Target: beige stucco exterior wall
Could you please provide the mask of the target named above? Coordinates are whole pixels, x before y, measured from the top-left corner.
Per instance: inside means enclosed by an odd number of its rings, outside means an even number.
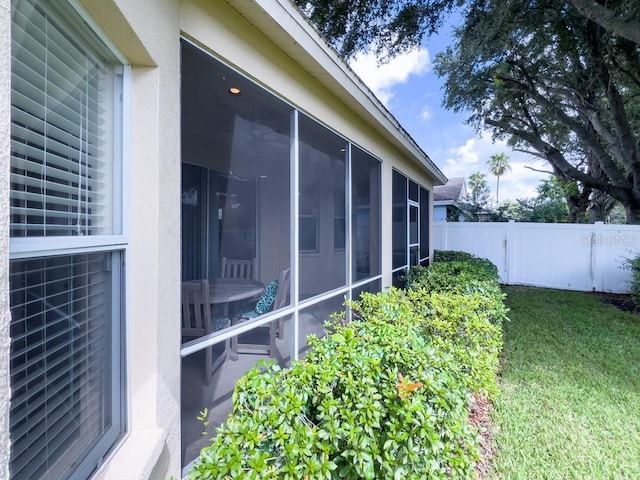
[[[10,0],[0,0],[0,129],[0,180],[0,274],[0,478],[9,478],[9,412],[10,390],[9,363],[10,344],[9,329],[10,322],[9,299],[9,283],[8,279],[9,267],[8,261],[9,221],[9,181],[10,163],[9,159],[10,139],[10,14]]]
[[[391,180],[393,167],[431,190],[431,178],[317,80],[223,0],[79,0],[112,41],[131,62],[131,116],[127,120],[129,127],[129,158],[125,168],[129,249],[126,261],[127,277],[127,389],[129,434],[106,460],[96,479],[167,479],[171,476],[180,477],[180,325],[178,320],[180,296],[180,37],[181,33],[310,115],[382,160],[382,256],[383,288],[391,285]],[[10,0],[0,0],[0,136],[0,167],[4,173],[0,189],[0,248],[3,258],[0,274],[0,459],[0,478],[8,477],[9,450],[8,425],[9,392],[8,219],[10,56]]]

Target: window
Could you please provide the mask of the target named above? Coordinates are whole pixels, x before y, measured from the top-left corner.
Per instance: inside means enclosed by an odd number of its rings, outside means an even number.
[[[394,170],[393,172],[392,197],[393,206],[392,207],[392,230],[393,270],[405,268],[407,263],[407,180],[405,176]]]
[[[358,281],[381,274],[380,254],[380,162],[357,147],[351,146],[351,196],[353,244],[352,251],[352,264],[353,280]]]
[[[123,432],[122,310],[125,241],[122,235],[122,155],[121,126],[124,66],[77,12],[64,2],[25,0],[12,0],[12,47],[10,220],[11,382],[12,392],[10,416],[11,454],[11,479],[52,478],[87,478]]]
[[[300,251],[299,266],[300,270],[299,285],[301,298],[308,298],[328,291],[346,285],[346,223],[345,219],[346,183],[346,153],[348,145],[345,140],[305,115],[299,114],[299,247]]]
[[[425,266],[428,262],[429,252],[429,191],[420,186],[420,198],[419,202],[420,208],[420,263]]]
[[[393,206],[392,217],[393,222],[392,235],[394,286],[402,286],[401,278],[404,269],[417,265],[427,263],[429,255],[429,214],[428,191],[400,173],[394,170],[392,189]]]

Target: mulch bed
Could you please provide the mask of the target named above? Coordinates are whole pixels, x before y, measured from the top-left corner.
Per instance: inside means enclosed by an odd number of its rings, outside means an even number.
[[[474,394],[470,406],[469,423],[475,428],[478,433],[480,448],[480,459],[475,466],[476,476],[479,480],[483,480],[487,479],[491,468],[491,462],[493,455],[490,413],[492,407],[491,403],[486,397]]]
[[[610,293],[594,292],[589,295],[594,295],[600,298],[604,303],[612,305],[618,308],[623,311],[627,312],[636,313],[640,313],[640,309],[635,305],[629,294],[620,294]]]

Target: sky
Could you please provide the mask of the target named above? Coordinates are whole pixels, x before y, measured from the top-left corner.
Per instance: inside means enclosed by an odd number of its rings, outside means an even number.
[[[536,188],[541,180],[550,175],[529,170],[524,166],[530,166],[538,169],[549,170],[548,164],[528,154],[514,151],[503,142],[493,143],[490,132],[477,134],[473,128],[465,123],[468,114],[449,111],[442,107],[444,79],[440,79],[433,70],[433,62],[437,53],[445,50],[452,41],[452,28],[459,17],[454,17],[447,22],[437,35],[425,39],[421,48],[397,57],[386,64],[378,65],[373,54],[358,54],[349,64],[447,177],[466,177],[475,172],[485,173],[495,202],[496,177],[490,173],[487,163],[492,154],[505,153],[509,156],[512,170],[500,177],[499,201],[536,197]]]

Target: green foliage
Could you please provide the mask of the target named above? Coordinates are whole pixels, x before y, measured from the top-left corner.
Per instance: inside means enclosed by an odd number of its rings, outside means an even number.
[[[496,205],[500,205],[499,196],[499,180],[501,176],[508,172],[512,170],[512,168],[509,163],[509,157],[504,153],[499,153],[491,156],[487,163],[489,165],[491,173],[496,176]]]
[[[338,50],[344,57],[349,57],[360,51],[366,51],[375,48],[378,58],[385,59],[404,52],[420,44],[423,37],[434,33],[440,24],[445,13],[449,12],[457,3],[453,0],[388,0],[374,3],[370,0],[352,0],[346,1],[324,0],[294,0],[295,4],[305,13],[321,32]]]
[[[468,181],[469,193],[465,199],[465,203],[470,204],[471,209],[473,214],[476,214],[482,210],[487,208],[490,196],[490,191],[485,175],[479,172],[475,172],[468,177]]]
[[[431,291],[434,290],[441,291],[443,290],[456,291],[460,288],[464,288],[465,283],[476,281],[483,281],[496,285],[499,281],[499,276],[497,267],[490,261],[484,258],[480,258],[466,252],[456,251],[440,251],[436,250],[434,255],[435,261],[429,268],[423,271],[421,275],[417,276],[415,282]]]
[[[463,23],[455,32],[455,40],[446,51],[437,55],[435,73],[445,78],[445,107],[458,111],[472,112],[469,122],[479,130],[491,130],[495,138],[506,140],[510,146],[526,151],[550,163],[552,171],[566,181],[579,182],[583,189],[603,192],[623,203],[627,209],[629,223],[640,222],[640,202],[634,193],[640,188],[638,164],[629,163],[627,159],[635,158],[640,129],[640,97],[638,47],[596,26],[563,0],[529,0],[515,3],[502,0],[488,2],[468,1]],[[590,99],[588,105],[580,104],[576,96]]]
[[[465,270],[460,261],[441,263],[414,271],[413,288],[376,294],[364,293],[360,300],[349,304],[354,322],[335,321],[329,325],[330,333],[321,338],[310,337],[311,350],[305,359],[284,370],[274,364],[264,364],[251,370],[237,383],[233,398],[234,410],[188,475],[192,479],[291,479],[474,478],[473,466],[478,457],[477,439],[468,422],[470,392],[495,395],[498,357],[502,342],[500,324],[506,314],[496,282],[485,279],[498,277],[481,259],[471,259],[468,275],[485,278],[463,293],[453,293],[443,288],[431,291],[417,286],[436,265],[450,265],[459,271]]]
[[[437,262],[463,261],[467,262],[472,261],[477,257],[470,253],[462,251],[448,250],[434,250],[434,261]]]
[[[545,199],[538,197],[533,199],[517,199],[515,202],[511,201],[504,201],[491,216],[491,221],[501,222],[505,222],[509,220],[514,220],[518,222],[547,223],[567,223],[569,218],[569,209],[566,201],[559,199]]]
[[[632,271],[632,279],[630,289],[631,297],[634,303],[638,307],[640,307],[640,255],[630,258],[625,259],[622,267]]]

